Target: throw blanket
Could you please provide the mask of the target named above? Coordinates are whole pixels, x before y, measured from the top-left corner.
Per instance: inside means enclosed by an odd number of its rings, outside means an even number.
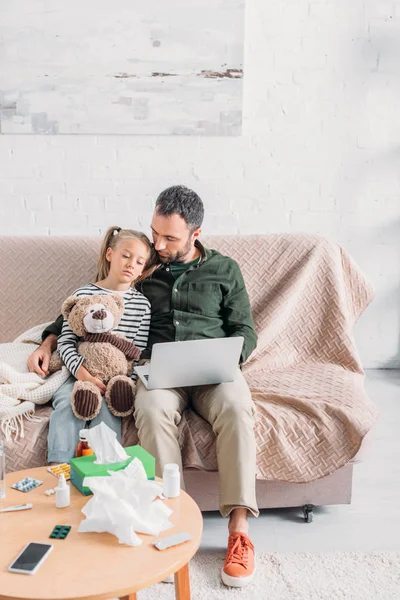
[[[377,411],[364,391],[364,374],[356,348],[352,331],[355,322],[373,298],[372,286],[346,251],[337,244],[322,238],[312,236],[276,234],[267,236],[225,237],[212,238],[213,247],[237,260],[242,270],[251,302],[258,338],[258,346],[243,368],[256,408],[257,469],[259,478],[299,483],[310,482],[332,473],[350,461],[358,452],[364,437],[377,419]],[[180,440],[184,450],[184,466],[212,471],[217,469],[215,437],[210,426],[194,412],[186,410],[180,426]]]
[[[12,343],[0,344],[0,425],[7,441],[11,441],[12,435],[16,439],[24,436],[24,426],[23,419],[38,420],[35,416],[35,404],[45,404],[50,400],[55,392],[69,377],[69,373],[65,366],[59,371],[45,378],[33,373],[29,373],[27,366],[27,360],[29,356],[38,346],[41,340],[41,333],[47,324],[43,324],[29,330],[20,336]]]

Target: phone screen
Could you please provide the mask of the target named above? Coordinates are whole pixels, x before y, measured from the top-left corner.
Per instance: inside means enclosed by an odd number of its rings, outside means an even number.
[[[28,571],[32,571],[48,551],[51,545],[47,544],[34,543],[30,543],[18,558],[14,562],[11,566],[11,568],[23,570]]]

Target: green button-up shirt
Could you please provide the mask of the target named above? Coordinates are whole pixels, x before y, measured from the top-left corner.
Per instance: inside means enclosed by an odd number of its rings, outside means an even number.
[[[248,295],[239,266],[232,258],[224,256],[212,249],[206,249],[196,240],[196,245],[201,253],[200,261],[187,269],[176,280],[172,275],[169,263],[162,265],[149,277],[135,286],[148,298],[151,304],[151,320],[148,345],[149,352],[153,343],[224,337],[243,336],[244,342],[241,357],[241,362],[245,361],[256,347],[257,341]],[[43,339],[50,333],[60,334],[63,320],[61,316],[43,332]]]
[[[196,339],[244,336],[244,343],[240,362],[245,361],[256,346],[257,340],[246,287],[239,266],[232,258],[224,256],[214,250],[204,248],[200,243],[195,242],[201,253],[200,261],[187,269],[175,280],[171,272],[171,267],[168,263],[161,266],[149,277],[135,286],[149,299],[151,306],[151,321],[148,346],[150,350],[154,343],[163,342],[192,340]]]

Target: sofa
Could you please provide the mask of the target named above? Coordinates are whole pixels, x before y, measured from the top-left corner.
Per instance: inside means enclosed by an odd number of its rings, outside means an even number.
[[[365,394],[363,384],[364,374],[354,342],[352,330],[355,323],[373,297],[372,288],[358,267],[342,247],[321,237],[284,234],[259,236],[211,236],[202,238],[202,243],[234,258],[240,264],[249,295],[258,337],[258,346],[243,367],[256,407],[257,472],[256,487],[259,508],[303,507],[305,519],[309,520],[313,505],[342,504],[351,502],[353,466],[358,460],[367,435],[377,418],[376,409]],[[0,237],[1,262],[0,267],[0,343],[10,342],[34,325],[51,321],[59,314],[62,301],[82,284],[92,280],[100,244],[100,237]],[[215,437],[209,424],[191,410],[186,410],[179,427],[186,487],[203,511],[218,510],[218,468],[215,449]],[[24,422],[24,436],[5,440],[8,471],[31,468],[45,464],[48,425],[52,407],[48,405],[35,407],[37,420]],[[123,421],[123,445],[139,443],[133,417]]]

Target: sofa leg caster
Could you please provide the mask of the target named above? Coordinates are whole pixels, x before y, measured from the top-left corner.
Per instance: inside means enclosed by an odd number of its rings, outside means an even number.
[[[304,519],[306,523],[310,523],[313,522],[313,513],[314,505],[312,504],[305,504],[307,505],[303,505],[302,509],[303,511]]]

